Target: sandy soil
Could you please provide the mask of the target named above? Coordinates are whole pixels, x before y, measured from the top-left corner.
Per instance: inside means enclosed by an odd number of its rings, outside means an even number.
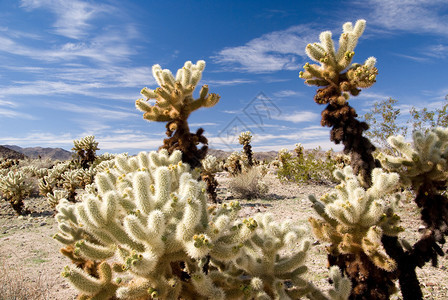
[[[57,300],[74,299],[77,293],[60,275],[64,266],[71,263],[59,253],[58,249],[62,246],[51,237],[57,232],[57,225],[49,208],[44,198],[33,198],[25,201],[26,205],[35,213],[29,216],[17,218],[5,200],[0,203],[0,285],[4,287],[9,284],[18,287],[34,286],[37,291],[25,299],[53,299]],[[242,217],[251,216],[258,212],[271,212],[277,220],[290,219],[307,226],[307,219],[314,214],[307,197],[310,193],[319,196],[329,191],[332,187],[311,185],[299,185],[291,183],[282,183],[272,174],[268,174],[264,179],[270,189],[268,195],[262,199],[250,200],[240,200],[243,208],[240,213]],[[426,299],[448,299],[448,260],[446,256],[440,259],[438,268],[428,265],[417,272],[419,276]],[[309,255],[307,265],[309,266],[308,279],[322,287],[328,287],[326,261],[324,246],[315,241]],[[413,203],[404,203],[399,212],[404,226],[407,230],[404,236],[412,242],[418,239],[419,214],[417,209]],[[227,189],[228,181],[225,173],[219,173],[218,178],[220,185],[217,196],[224,201],[234,200]],[[4,295],[0,296],[0,300],[11,299]],[[309,238],[314,241],[310,231]]]

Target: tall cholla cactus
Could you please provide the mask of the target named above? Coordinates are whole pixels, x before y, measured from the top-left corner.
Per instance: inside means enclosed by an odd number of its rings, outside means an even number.
[[[237,216],[240,205],[236,202],[207,207],[205,189],[205,183],[195,180],[188,165],[181,162],[181,151],[175,151],[169,156],[166,149],[159,152],[141,153],[136,157],[116,156],[114,168],[98,174],[95,178],[96,192],[83,195],[83,201],[75,204],[61,199],[56,217],[59,224],[59,233],[54,236],[60,242],[67,246],[63,252],[82,268],[66,267],[63,274],[81,293],[81,299],[151,299],[232,299],[296,299],[308,293],[319,294],[315,287],[302,279],[302,275],[307,269],[303,264],[310,242],[303,238],[306,230],[289,221],[281,223],[266,215],[260,215],[240,221]],[[345,283],[335,287],[336,296],[317,298],[322,299],[343,299]],[[87,261],[97,270],[85,270]]]
[[[398,260],[402,260],[402,266],[400,274],[400,281],[411,287],[406,291],[407,297],[422,297],[415,271],[416,267],[422,267],[426,262],[431,261],[436,264],[438,255],[443,255],[443,251],[439,245],[445,243],[445,237],[448,233],[448,200],[446,193],[448,178],[448,129],[439,127],[430,130],[426,133],[417,131],[413,133],[413,145],[404,141],[402,136],[389,138],[388,142],[400,156],[396,157],[382,154],[378,157],[385,169],[399,173],[403,187],[412,187],[416,194],[415,202],[421,209],[421,218],[425,225],[426,229],[419,241],[404,252],[395,252]],[[413,274],[412,278],[408,274]]]
[[[313,60],[319,63],[319,65],[306,63],[304,67],[305,71],[300,73],[300,77],[304,79],[306,84],[324,87],[318,89],[314,99],[317,104],[328,104],[322,115],[321,126],[332,127],[330,139],[337,144],[344,143],[344,153],[351,155],[351,165],[356,174],[360,173],[364,181],[364,186],[368,187],[371,182],[370,173],[376,165],[372,153],[375,149],[371,142],[363,136],[363,132],[368,129],[367,123],[358,121],[356,111],[347,102],[350,95],[356,96],[361,92],[360,88],[367,88],[375,83],[378,70],[374,67],[376,59],[372,57],[368,58],[363,65],[355,63],[350,66],[356,45],[365,28],[365,20],[358,20],[354,27],[350,22],[343,24],[343,32],[340,37],[338,51],[335,50],[331,32],[325,31],[320,34],[320,43],[307,44],[306,54]]]
[[[368,189],[364,189],[359,180],[353,173],[351,167],[347,167],[343,170],[335,170],[334,175],[341,183],[334,191],[323,196],[319,201],[313,196],[308,197],[313,203],[313,207],[322,219],[309,218],[313,231],[317,238],[330,244],[327,248],[330,263],[337,265],[348,274],[352,280],[354,295],[362,295],[369,291],[367,298],[376,299],[386,299],[390,296],[394,286],[393,280],[394,276],[391,272],[395,270],[397,266],[396,262],[387,255],[382,243],[382,235],[397,236],[404,229],[398,225],[400,218],[393,212],[393,208],[386,205],[385,197],[397,188],[399,177],[396,173],[387,174],[378,168],[374,169],[372,175],[372,186]]]
[[[192,112],[202,107],[212,107],[218,103],[220,96],[216,94],[208,93],[209,89],[207,85],[202,86],[199,94],[199,98],[193,99],[193,93],[202,76],[202,73],[205,67],[205,62],[201,60],[194,64],[189,61],[185,63],[183,68],[177,71],[176,77],[167,69],[162,70],[160,65],[154,65],[152,69],[153,75],[160,87],[154,90],[143,88],[141,94],[147,99],[138,99],[135,106],[144,113],[143,118],[149,121],[167,122],[166,129],[166,133],[169,138],[164,140],[164,145],[160,148],[167,149],[170,154],[175,150],[182,150],[182,158],[184,162],[189,163],[192,168],[200,166],[200,161],[206,156],[208,140],[203,136],[204,129],[199,128],[195,134],[190,133],[187,119]],[[156,99],[156,103],[152,105],[148,103],[148,99]],[[204,145],[201,149],[196,148],[200,142]]]
[[[250,131],[246,131],[241,133],[238,139],[240,144],[243,145],[244,153],[246,154],[248,161],[249,167],[252,167],[254,164],[253,158],[253,154],[250,143],[252,138],[251,132]]]
[[[32,185],[26,181],[25,175],[20,171],[11,171],[5,176],[0,176],[0,191],[3,197],[10,202],[11,206],[18,215],[29,213],[29,211],[23,209],[24,204],[23,201],[26,196],[30,195],[32,189]]]
[[[201,175],[202,179],[207,185],[207,190],[210,200],[214,203],[218,203],[216,189],[218,185],[218,181],[215,178],[214,173],[222,171],[222,167],[220,165],[216,157],[211,155],[207,155],[202,161],[202,171]]]
[[[89,168],[93,163],[96,157],[96,151],[101,149],[98,148],[98,142],[95,141],[95,137],[90,135],[83,138],[79,140],[74,140],[74,147],[72,148],[76,153],[76,158],[80,164],[83,169]]]

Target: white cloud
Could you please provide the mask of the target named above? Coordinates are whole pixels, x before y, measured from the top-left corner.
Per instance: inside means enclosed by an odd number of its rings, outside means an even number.
[[[128,133],[104,135],[93,132],[95,139],[99,144],[100,152],[109,152],[114,153],[126,151],[140,151],[140,149],[145,149],[145,151],[157,150],[159,146],[161,146],[163,142],[162,138],[138,132],[134,133]],[[4,144],[17,145],[23,147],[34,147],[38,146],[43,147],[60,147],[69,151],[73,146],[73,140],[82,138],[86,135],[85,132],[81,134],[65,133],[61,134],[57,134],[46,132],[33,132],[23,136],[0,137],[0,144]]]
[[[253,73],[261,73],[278,71],[283,70],[293,70],[298,68],[297,58],[306,56],[304,49],[309,42],[317,38],[318,32],[305,25],[297,25],[289,28],[285,30],[268,33],[252,40],[242,46],[232,47],[228,47],[222,50],[216,55],[211,58],[217,63],[222,64],[238,71],[243,71]]]
[[[37,146],[46,147],[63,147],[66,149],[70,149],[73,145],[74,136],[69,133],[59,134],[61,135],[45,132],[33,132],[24,136],[20,136],[6,137],[4,136],[0,137],[0,144],[4,144],[17,145],[23,147],[33,147]]]
[[[316,120],[319,118],[319,114],[313,112],[307,111],[302,111],[300,112],[295,112],[291,114],[282,114],[278,116],[273,116],[274,119],[296,123],[307,122],[311,122]]]

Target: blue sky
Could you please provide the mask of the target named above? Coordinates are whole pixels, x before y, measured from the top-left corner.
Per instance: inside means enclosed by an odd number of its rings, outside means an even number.
[[[316,1],[173,1],[1,0],[0,5],[0,144],[13,144],[23,147],[61,147],[69,150],[73,145],[72,140],[94,134],[102,152],[133,154],[143,150],[155,150],[162,142],[165,130],[164,124],[145,121],[134,104],[142,87],[157,88],[151,72],[152,65],[157,64],[174,72],[187,61],[205,60],[207,64],[200,85],[208,83],[210,91],[222,95],[216,107],[200,109],[192,114],[189,121],[192,130],[202,126],[212,148],[227,150],[240,148],[234,136],[237,132],[249,130],[253,133],[253,144],[255,151],[277,150],[285,147],[291,149],[299,142],[309,148],[317,147],[341,149],[329,142],[329,129],[320,127],[320,113],[323,108],[313,102],[315,87],[306,86],[297,74],[308,60],[304,50],[307,43],[317,42],[320,31],[332,30],[334,39],[338,39],[343,23],[363,18],[367,21],[367,27],[355,50],[354,62],[361,63],[370,56],[376,56],[379,74],[375,85],[349,101],[361,115],[370,110],[373,103],[391,97],[398,100],[404,115],[410,107],[438,107],[448,93],[448,0],[420,1],[416,0]]]

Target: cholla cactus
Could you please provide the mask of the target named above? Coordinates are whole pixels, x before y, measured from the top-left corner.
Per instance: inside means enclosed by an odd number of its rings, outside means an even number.
[[[43,196],[53,192],[54,188],[56,187],[57,181],[58,180],[51,176],[49,176],[47,175],[40,179],[39,179],[38,183],[39,193]]]
[[[24,198],[28,196],[32,191],[32,185],[26,181],[25,175],[20,171],[11,171],[5,176],[0,176],[0,191],[5,199],[9,201],[11,205],[15,212],[19,215],[25,214],[30,212],[27,210],[23,210],[24,203],[23,202]]]
[[[55,190],[51,193],[47,193],[47,198],[48,202],[53,209],[55,209],[58,204],[59,204],[60,200],[68,197],[68,192],[65,190]]]
[[[327,248],[329,259],[337,264],[348,273],[352,280],[355,292],[365,292],[366,286],[371,285],[367,290],[376,289],[383,295],[390,295],[390,289],[394,286],[391,273],[397,266],[396,262],[387,255],[382,243],[382,235],[395,237],[404,229],[398,225],[400,218],[394,212],[392,206],[387,206],[384,198],[397,189],[399,177],[396,173],[387,174],[378,168],[373,170],[372,177],[372,187],[364,189],[358,177],[354,175],[351,167],[347,167],[342,171],[337,169],[333,174],[341,182],[334,191],[323,196],[319,201],[313,196],[309,197],[316,212],[320,215],[321,219],[309,218],[313,231],[317,238],[330,244]],[[380,274],[381,281],[377,278]],[[374,281],[368,278],[376,278]]]
[[[79,140],[74,140],[74,147],[72,148],[76,153],[76,158],[79,163],[83,169],[87,169],[94,161],[96,157],[96,151],[99,150],[98,146],[98,142],[96,142],[94,136],[87,136]]]
[[[299,143],[295,144],[294,153],[295,151],[297,158],[300,160],[298,161],[303,161],[304,157],[304,150],[303,146]]]
[[[211,107],[217,104],[220,98],[218,94],[208,93],[209,89],[207,85],[202,86],[198,99],[193,99],[193,93],[202,76],[202,73],[205,67],[205,62],[201,60],[192,65],[191,61],[187,61],[182,69],[177,70],[176,78],[168,69],[161,70],[160,65],[154,65],[152,69],[153,75],[160,87],[154,90],[143,88],[141,94],[147,99],[138,99],[135,106],[144,113],[143,118],[149,121],[167,122],[166,129],[168,138],[164,140],[164,144],[161,148],[166,149],[171,153],[175,150],[182,150],[182,157],[183,161],[190,164],[192,168],[200,166],[200,161],[206,156],[208,140],[202,135],[204,130],[200,127],[195,134],[190,133],[187,119],[192,112],[202,107]],[[152,105],[147,102],[151,99],[156,99],[156,103]],[[205,144],[201,149],[196,148],[199,143]]]
[[[76,191],[78,189],[82,187],[82,183],[80,179],[82,179],[82,171],[78,169],[74,170],[69,170],[62,174],[62,178],[61,182],[63,187],[68,193],[68,199],[73,202],[75,201]]]
[[[250,143],[252,138],[251,132],[250,131],[246,131],[241,133],[238,139],[240,144],[243,145],[244,152],[248,160],[248,163],[251,168],[254,164],[253,157],[253,152],[252,152]]]
[[[230,175],[235,176],[242,173],[242,172],[246,172],[249,168],[249,164],[247,156],[243,153],[236,151],[230,155],[228,156],[224,165],[224,168],[228,171]]]
[[[295,299],[312,290],[312,286],[307,284],[300,276],[306,271],[303,262],[310,243],[302,238],[306,230],[295,225],[289,221],[280,223],[267,216],[260,215],[240,221],[237,216],[240,205],[235,202],[207,208],[204,182],[197,182],[191,175],[188,165],[181,162],[181,151],[175,151],[169,156],[165,149],[159,152],[141,153],[136,157],[116,156],[115,167],[94,177],[97,193],[83,195],[83,202],[73,204],[61,199],[56,217],[60,231],[54,238],[73,250],[69,256],[82,261],[93,261],[97,267],[98,277],[93,277],[80,268],[66,267],[63,274],[81,293],[83,299],[106,299],[114,297],[129,299],[157,298],[162,299],[177,299],[181,297],[187,299]],[[298,251],[286,252],[298,246]]]
[[[430,130],[426,133],[415,131],[413,134],[413,145],[404,141],[403,136],[395,137],[391,137],[387,140],[399,156],[391,156],[380,153],[379,158],[385,169],[399,173],[402,183],[405,187],[410,186],[413,188],[416,194],[415,202],[421,209],[421,218],[425,225],[426,229],[420,240],[409,250],[411,254],[406,257],[406,265],[412,269],[423,266],[425,262],[432,261],[434,265],[437,261],[437,255],[443,255],[443,251],[437,243],[445,244],[445,237],[448,233],[448,199],[446,195],[448,176],[448,129],[439,127]]]
[[[314,99],[317,104],[328,104],[322,115],[321,126],[332,127],[330,139],[337,144],[343,143],[345,154],[351,153],[351,165],[356,174],[361,174],[364,187],[368,187],[371,183],[370,173],[376,166],[372,153],[375,149],[371,142],[363,136],[363,132],[368,129],[367,123],[358,121],[356,111],[347,102],[350,94],[356,96],[361,92],[360,88],[370,87],[375,82],[378,71],[374,66],[377,59],[372,57],[368,58],[363,65],[357,64],[351,64],[354,53],[354,49],[365,28],[365,20],[358,20],[354,26],[350,22],[343,24],[343,31],[339,40],[339,50],[335,50],[331,32],[325,31],[320,34],[320,43],[307,44],[306,52],[311,59],[317,61],[320,65],[306,63],[304,67],[305,72],[300,72],[300,77],[305,79],[305,83],[324,87],[318,89]]]
[[[209,198],[212,202],[216,203],[218,202],[217,197],[216,189],[218,185],[218,183],[214,175],[217,171],[218,172],[222,171],[222,167],[219,163],[216,157],[211,155],[207,155],[202,161],[202,172],[201,174],[202,180],[206,182],[207,186],[207,190]]]

